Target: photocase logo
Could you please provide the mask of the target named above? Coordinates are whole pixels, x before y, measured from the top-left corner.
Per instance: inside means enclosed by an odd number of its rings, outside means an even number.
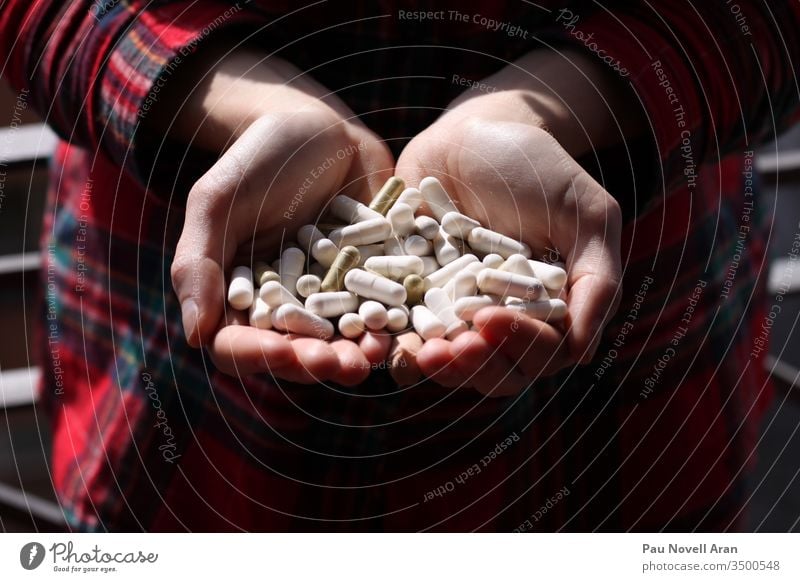
[[[45,549],[42,544],[35,542],[30,542],[23,546],[20,552],[20,562],[23,568],[27,570],[33,570],[40,566],[45,557]]]

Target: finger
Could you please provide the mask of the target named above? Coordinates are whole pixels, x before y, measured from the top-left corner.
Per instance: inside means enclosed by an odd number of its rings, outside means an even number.
[[[359,346],[370,364],[377,364],[383,362],[387,359],[392,340],[392,338],[389,334],[380,332],[373,332],[367,331],[359,341]]]
[[[529,383],[529,379],[515,367],[515,362],[500,349],[486,340],[480,333],[470,331],[460,334],[452,343],[451,350],[458,356],[456,362],[465,378],[464,383],[481,393],[493,397],[508,396],[516,394]]]
[[[456,387],[463,384],[464,376],[455,362],[455,358],[451,350],[451,342],[440,338],[427,340],[417,355],[417,361],[420,368],[425,375],[436,383],[446,387]]]
[[[483,338],[498,349],[526,375],[532,379],[540,375],[550,375],[571,363],[569,348],[563,335],[549,324],[536,320],[525,315],[502,307],[491,307],[480,310],[475,316],[473,323]]]
[[[331,380],[340,370],[340,363],[337,354],[328,342],[314,338],[300,337],[290,335],[292,347],[295,353],[298,362],[297,366],[286,366],[275,372],[276,376],[302,383],[316,383]]]
[[[405,332],[393,338],[390,350],[390,374],[398,386],[402,387],[414,385],[422,379],[423,375],[417,361],[417,355],[423,345],[422,339],[416,332]]]
[[[209,347],[209,353],[212,360],[218,369],[229,375],[238,376],[267,372],[271,369],[278,369],[292,365],[299,365],[294,350],[289,340],[285,335],[271,331],[257,329],[244,325],[231,325],[222,328],[215,336]]]
[[[353,386],[365,381],[371,370],[370,363],[359,346],[352,341],[344,339],[339,339],[334,341],[330,345],[338,358],[339,364],[339,369],[331,378],[331,380],[344,386]]]
[[[342,192],[343,194],[368,204],[383,185],[394,174],[394,158],[387,145],[374,134],[365,128],[358,126],[353,137],[354,143],[358,143],[358,153],[354,155]]]

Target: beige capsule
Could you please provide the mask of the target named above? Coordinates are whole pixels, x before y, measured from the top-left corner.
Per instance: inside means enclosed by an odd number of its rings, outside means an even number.
[[[420,275],[412,274],[404,278],[403,285],[407,293],[407,303],[410,305],[415,305],[422,302],[425,291],[425,286],[423,278]]]
[[[340,291],[344,289],[344,279],[348,272],[357,266],[361,257],[360,253],[356,247],[350,246],[344,246],[340,251],[324,278],[321,284],[321,291],[325,292],[336,291]]]
[[[393,206],[405,188],[405,183],[401,178],[394,176],[387,180],[387,181],[374,197],[369,206],[370,209],[385,216]]]

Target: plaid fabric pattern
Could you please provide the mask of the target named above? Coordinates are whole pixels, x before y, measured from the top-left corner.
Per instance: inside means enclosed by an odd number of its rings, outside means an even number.
[[[744,478],[753,459],[757,425],[770,391],[754,342],[764,313],[765,219],[758,197],[745,196],[744,172],[752,159],[742,152],[787,123],[798,111],[790,57],[798,55],[799,3],[740,0],[749,35],[724,3],[653,2],[654,9],[614,2],[608,10],[589,2],[554,3],[480,3],[466,23],[437,20],[410,23],[397,18],[398,10],[429,10],[422,2],[326,3],[305,9],[288,2],[161,1],[70,2],[7,0],[0,11],[0,52],[13,85],[31,89],[37,108],[64,139],[54,161],[44,232],[42,398],[54,422],[53,480],[72,527],[78,530],[654,530],[737,528],[746,496]],[[173,185],[162,178],[176,175],[169,151],[158,151],[140,125],[141,116],[180,59],[222,34],[252,35],[268,50],[275,49],[333,89],[398,151],[463,88],[452,82],[453,74],[477,80],[542,42],[605,50],[627,73],[650,119],[662,171],[651,195],[635,174],[613,189],[628,213],[623,243],[625,295],[593,363],[536,383],[517,398],[493,400],[428,384],[399,392],[379,369],[358,389],[293,385],[263,377],[236,379],[219,374],[204,354],[186,346],[168,271],[182,221],[181,197],[195,170],[189,165]],[[474,13],[498,22],[523,23],[526,36],[491,31]],[[439,9],[467,12],[463,5],[443,3]],[[671,94],[678,95],[683,111],[677,118]]]

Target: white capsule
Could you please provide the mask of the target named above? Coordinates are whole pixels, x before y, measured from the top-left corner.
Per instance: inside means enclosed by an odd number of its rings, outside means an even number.
[[[419,188],[432,214],[441,222],[443,216],[449,212],[458,212],[458,210],[441,184],[435,177],[426,177],[420,183]]]
[[[415,212],[421,204],[423,200],[423,197],[419,189],[411,187],[404,190],[397,199],[396,203],[402,203],[406,204]]]
[[[456,274],[443,288],[452,302],[462,297],[472,296],[477,293],[477,274],[465,269]],[[483,268],[482,263],[473,263],[468,266],[478,265]]]
[[[399,332],[407,328],[409,319],[409,311],[407,307],[403,305],[404,306],[392,307],[387,310],[387,317],[388,319],[386,327],[389,331],[394,333]]]
[[[388,253],[385,253],[384,243],[377,243],[374,244],[358,246],[357,248],[360,254],[360,258],[358,266],[363,266],[367,259],[374,256],[383,256]]]
[[[383,254],[389,256],[405,256],[406,254],[403,243],[398,237],[392,236],[385,241],[383,245]]]
[[[554,322],[561,321],[566,317],[567,311],[567,305],[562,299],[547,299],[546,300],[528,301],[517,300],[506,304],[506,307],[513,310],[522,312],[532,318],[547,322]]]
[[[354,312],[358,310],[358,299],[354,294],[347,291],[333,291],[313,294],[306,299],[305,308],[309,311],[322,317],[335,317],[348,312]]]
[[[423,256],[430,255],[433,251],[433,245],[430,241],[419,235],[414,234],[407,238],[404,243],[404,250],[408,255]]]
[[[411,308],[410,320],[413,326],[419,335],[426,341],[436,338],[441,338],[445,336],[447,330],[447,326],[428,308],[422,305],[418,305]]]
[[[330,212],[337,218],[345,222],[352,223],[350,224],[384,217],[380,213],[370,209],[369,207],[345,195],[339,195],[332,200],[330,206]]]
[[[418,233],[427,240],[433,240],[438,234],[440,229],[440,225],[435,219],[425,215],[415,217],[415,226]]]
[[[423,270],[424,266],[422,259],[416,256],[407,255],[405,256],[392,256],[372,257],[366,261],[364,266],[368,270],[393,279],[401,279],[411,274],[421,274]]]
[[[468,238],[469,245],[475,250],[486,253],[496,253],[506,258],[514,254],[523,254],[526,258],[531,256],[531,252],[530,247],[524,243],[519,242],[509,237],[482,227],[478,227],[473,229]]]
[[[272,315],[273,309],[263,301],[260,297],[256,297],[250,309],[249,320],[250,326],[260,329],[268,330],[272,328]]]
[[[358,313],[364,322],[367,328],[374,331],[381,330],[385,328],[388,322],[388,314],[385,306],[378,302],[369,300],[361,304],[358,309]]]
[[[296,295],[296,285],[298,278],[302,275],[305,262],[305,254],[298,248],[292,248],[285,249],[282,254],[279,274],[281,283],[284,287],[292,293]]]
[[[452,236],[466,241],[470,233],[476,228],[481,226],[480,222],[457,212],[449,212],[443,216],[441,224],[443,230]]]
[[[252,305],[254,297],[254,288],[252,276],[252,272],[249,267],[243,266],[238,266],[233,269],[228,292],[228,302],[234,309],[239,310],[247,309]]]
[[[478,286],[481,292],[491,294],[499,295],[504,297],[509,296],[530,300],[534,300],[541,296],[544,289],[542,283],[538,279],[496,269],[485,269],[478,274]]]
[[[403,285],[379,275],[359,269],[353,269],[348,272],[345,277],[345,287],[350,291],[362,297],[379,301],[387,305],[394,306],[402,305],[406,301],[407,295],[406,291]]]
[[[506,271],[529,277],[541,278],[537,277],[533,269],[528,260],[522,254],[513,254],[505,260],[503,264],[499,268],[499,270]]]
[[[345,313],[338,319],[338,329],[342,336],[349,339],[354,339],[362,335],[365,330],[365,324],[361,317],[356,313]]]
[[[482,261],[485,266],[489,268],[499,268],[504,262],[503,257],[496,253],[489,253],[483,257]]]
[[[327,274],[328,268],[324,266],[317,262],[315,262],[310,265],[309,269],[309,273],[318,277],[322,280],[325,276]]]
[[[394,236],[406,236],[412,233],[415,227],[414,210],[408,205],[401,202],[397,202],[392,207],[387,214],[387,218],[390,222],[392,226],[392,232]]]
[[[560,266],[546,263],[534,260],[529,260],[529,263],[536,277],[541,280],[546,288],[555,290],[559,290],[566,284],[567,278],[567,272]]]
[[[261,286],[259,293],[260,298],[268,305],[274,309],[284,304],[292,304],[302,308],[302,303],[296,298],[294,294],[290,292],[282,285],[276,281],[270,281]]]
[[[434,251],[436,258],[440,265],[444,266],[455,260],[461,256],[461,252],[456,242],[455,238],[440,229],[439,234],[434,238],[433,243]]]
[[[419,258],[423,261],[423,270],[420,276],[424,278],[435,272],[441,267],[435,257],[431,256],[423,256]]]
[[[478,262],[477,256],[470,254],[466,254],[451,262],[445,266],[424,277],[425,287],[426,290],[434,287],[442,287],[457,273],[468,265],[474,262]]]
[[[360,222],[332,231],[329,237],[332,242],[340,249],[346,246],[357,246],[380,242],[384,241],[391,236],[392,227],[390,222],[381,216],[381,217]]]
[[[316,337],[323,340],[327,340],[334,336],[334,328],[331,322],[303,308],[293,304],[284,304],[277,308],[273,314],[273,325],[278,329],[285,332],[294,333],[311,337]]]
[[[452,339],[469,328],[466,323],[455,315],[453,304],[444,289],[440,288],[434,288],[427,291],[424,298],[425,305],[444,323],[446,327],[445,334],[448,339]]]
[[[465,321],[471,321],[476,313],[481,309],[491,306],[495,306],[500,304],[500,297],[489,295],[479,295],[475,296],[458,298],[454,303],[454,312],[456,316]]]
[[[314,259],[327,268],[331,266],[338,255],[339,251],[338,247],[333,242],[326,238],[323,238],[313,243],[311,247],[311,254]]]
[[[321,284],[321,278],[312,274],[307,274],[300,277],[297,281],[296,287],[298,294],[302,297],[306,298],[313,294],[319,293]]]
[[[311,248],[314,243],[325,238],[324,234],[313,224],[309,224],[303,226],[298,229],[297,236],[297,240],[301,249],[306,253],[310,253]]]

